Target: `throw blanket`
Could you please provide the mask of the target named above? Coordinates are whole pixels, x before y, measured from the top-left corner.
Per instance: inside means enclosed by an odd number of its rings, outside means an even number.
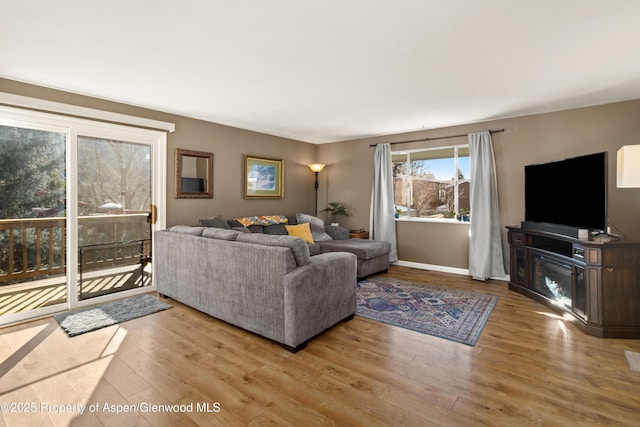
[[[243,225],[243,226],[248,227],[253,225],[264,226],[268,226],[276,224],[287,224],[289,219],[285,216],[279,215],[270,215],[268,216],[260,216],[244,217],[236,218],[234,219]]]

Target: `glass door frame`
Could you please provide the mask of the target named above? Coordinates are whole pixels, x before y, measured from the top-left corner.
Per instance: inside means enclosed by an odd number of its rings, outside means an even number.
[[[66,310],[83,307],[142,293],[155,291],[155,285],[124,291],[80,301],[78,297],[78,220],[78,199],[77,182],[78,172],[77,139],[78,135],[117,139],[151,145],[152,185],[151,191],[152,205],[156,210],[156,223],[151,225],[151,232],[166,228],[167,170],[167,135],[164,131],[110,123],[10,107],[0,105],[0,117],[8,122],[13,121],[25,123],[32,123],[36,126],[52,126],[67,131],[66,150],[66,260],[67,302],[23,312],[0,316],[0,326],[46,316]],[[152,261],[152,278],[155,274],[155,265]],[[154,250],[155,242],[152,242],[152,254]]]

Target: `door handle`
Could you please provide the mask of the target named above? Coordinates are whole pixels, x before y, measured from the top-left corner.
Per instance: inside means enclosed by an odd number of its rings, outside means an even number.
[[[151,224],[156,224],[157,220],[157,206],[153,204],[152,206],[151,204],[151,211],[150,216]]]

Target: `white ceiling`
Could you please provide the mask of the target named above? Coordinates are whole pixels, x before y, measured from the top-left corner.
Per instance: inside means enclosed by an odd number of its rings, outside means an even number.
[[[640,0],[255,0],[233,1],[211,0],[0,0],[0,76],[8,78],[313,143],[329,142],[433,128],[640,98]]]

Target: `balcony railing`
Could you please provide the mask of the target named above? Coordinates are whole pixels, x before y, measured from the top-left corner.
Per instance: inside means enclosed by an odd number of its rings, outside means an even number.
[[[5,219],[0,221],[0,285],[64,274],[66,270],[66,217],[51,218]],[[78,217],[79,248],[101,244],[102,248],[83,257],[83,265],[79,267],[85,271],[140,262],[140,250],[133,245],[120,245],[121,242],[138,240],[143,242],[143,258],[149,261],[151,256],[150,231],[147,213],[135,213],[131,214],[88,216]],[[115,243],[110,248],[108,243]]]

